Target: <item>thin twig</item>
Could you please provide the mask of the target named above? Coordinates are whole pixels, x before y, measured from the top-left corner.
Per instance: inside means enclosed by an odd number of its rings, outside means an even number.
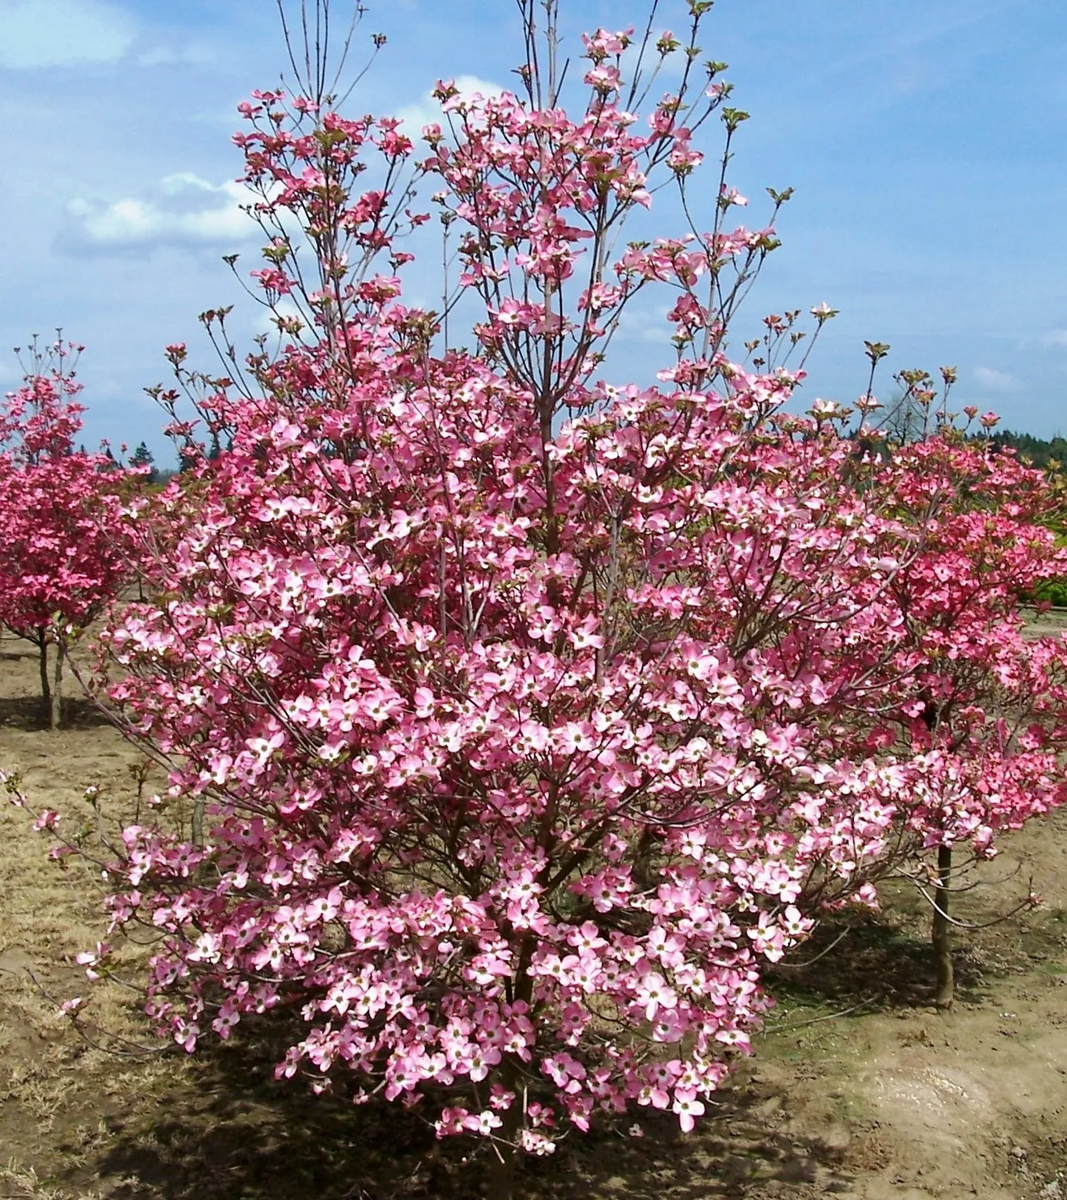
[[[765,1026],[765,1032],[776,1032],[787,1031],[842,1017],[884,999],[885,993],[881,992],[858,1003],[846,1009],[812,1018],[799,1022]]]

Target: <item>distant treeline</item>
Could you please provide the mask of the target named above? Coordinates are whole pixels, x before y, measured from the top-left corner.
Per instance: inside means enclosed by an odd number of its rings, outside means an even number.
[[[992,444],[1014,448],[1021,458],[1029,460],[1033,466],[1044,469],[1055,463],[1061,471],[1067,469],[1067,438],[1057,435],[1049,439],[1043,439],[1030,434],[1005,431],[994,434],[991,439]]]
[[[1067,474],[1067,437],[1056,435],[1050,439],[1042,439],[1031,434],[1004,431],[995,433],[990,439],[993,446],[1013,447],[1023,459],[1040,469],[1047,469],[1053,462],[1059,470]],[[151,468],[148,481],[153,484],[164,484],[183,470],[182,464],[175,468],[155,468],[152,454],[142,442],[130,458],[131,465]],[[207,456],[213,460],[221,451],[216,440]]]

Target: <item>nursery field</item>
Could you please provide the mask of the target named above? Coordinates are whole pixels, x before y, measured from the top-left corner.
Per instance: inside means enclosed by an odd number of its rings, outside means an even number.
[[[526,1168],[517,1194],[535,1197],[797,1200],[833,1195],[865,1200],[981,1197],[985,1200],[1052,1200],[1067,1196],[1067,812],[1007,840],[1002,855],[985,869],[985,884],[960,900],[960,916],[980,924],[1011,907],[1032,886],[1046,901],[1039,909],[959,936],[956,965],[960,999],[948,1018],[933,1013],[922,900],[897,895],[889,916],[856,918],[837,945],[813,965],[803,965],[843,929],[804,947],[773,978],[779,1004],[752,1060],[736,1075],[709,1119],[684,1137],[673,1120],[641,1111]],[[84,1040],[56,1014],[57,1004],[87,988],[73,955],[99,939],[101,922],[83,866],[61,869],[46,860],[47,841],[32,831],[26,814],[4,803],[0,819],[0,1198],[63,1200],[104,1196],[135,1200],[338,1200],[477,1196],[480,1165],[465,1162],[460,1145],[438,1146],[413,1117],[311,1097],[297,1084],[276,1084],[271,1076],[273,1028],[255,1029],[254,1047],[237,1040],[192,1058],[156,1044],[138,1015],[133,994],[109,982],[89,1009]],[[75,703],[62,732],[43,730],[33,647],[7,636],[0,644],[0,767],[19,773],[25,792],[76,824],[86,783],[102,785],[105,807],[133,809],[139,756],[85,704]]]

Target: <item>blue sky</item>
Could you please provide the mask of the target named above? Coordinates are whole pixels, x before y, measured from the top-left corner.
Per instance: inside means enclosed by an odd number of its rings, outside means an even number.
[[[797,189],[778,226],[783,241],[746,304],[751,327],[767,312],[828,302],[841,311],[810,360],[806,393],[849,402],[865,385],[863,338],[888,342],[890,368],[959,366],[957,401],[999,411],[1006,426],[1044,435],[1067,431],[1067,5],[1059,0],[717,0],[702,40],[705,55],[729,62],[735,104],[752,114],[739,133],[731,181],[753,199],[745,223],[756,224],[765,185]],[[239,124],[234,107],[252,88],[273,86],[286,62],[274,0],[0,0],[0,124],[6,140],[0,219],[5,232],[0,279],[0,388],[14,387],[20,375],[11,347],[57,327],[87,347],[80,372],[89,409],[85,441],[149,442],[161,463],[170,462],[158,412],[141,388],[167,378],[162,346],[183,339],[206,370],[215,364],[195,318],[203,309],[235,301],[234,331],[249,339],[264,323],[219,260],[239,250],[245,270],[253,269],[260,237],[238,210],[240,159],[229,138]],[[351,102],[352,111],[405,112],[416,123],[429,111],[428,90],[442,76],[507,86],[521,49],[513,0],[369,0],[360,38],[380,29],[390,40]],[[643,0],[561,0],[571,50],[582,28],[636,24],[647,11]],[[670,350],[650,310],[617,369],[664,363]],[[661,0],[659,27],[685,28],[683,0]],[[888,398],[894,389],[887,371],[878,390]]]

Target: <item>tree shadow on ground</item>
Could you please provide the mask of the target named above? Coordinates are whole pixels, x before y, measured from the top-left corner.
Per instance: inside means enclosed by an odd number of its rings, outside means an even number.
[[[49,730],[49,718],[45,703],[40,695],[0,698],[0,725],[28,732]],[[93,701],[83,697],[64,697],[61,731],[93,729],[112,724],[104,713]]]
[[[877,914],[862,913],[822,922],[808,941],[798,948],[791,960],[784,960],[764,973],[768,990],[780,998],[832,1007],[840,1011],[868,1012],[931,1006],[934,1002],[935,968],[931,942],[910,927]],[[952,949],[956,996],[961,1002],[978,1003],[985,997],[985,969],[980,953],[961,938]]]
[[[193,1083],[145,1100],[127,1116],[110,1119],[108,1140],[85,1179],[105,1183],[114,1200],[295,1200],[310,1196],[327,1200],[464,1200],[482,1195],[487,1153],[470,1142],[437,1142],[427,1121],[395,1104],[375,1101],[358,1107],[338,1096],[312,1096],[297,1083],[273,1081],[271,1067],[280,1055],[279,1024],[268,1022],[242,1043],[215,1045],[193,1064]],[[672,1115],[641,1109],[600,1123],[590,1135],[566,1139],[553,1157],[523,1161],[514,1194],[544,1200],[585,1200],[590,1197],[666,1200],[740,1197],[754,1180],[827,1185],[820,1190],[842,1190],[848,1178],[840,1173],[840,1152],[827,1144],[778,1132],[764,1112],[768,1085],[740,1082],[723,1090],[711,1116],[692,1135],[682,1136]]]
[[[377,1101],[358,1107],[340,1095],[313,1096],[297,1081],[274,1081],[272,1068],[299,1033],[283,1014],[272,1014],[245,1026],[227,1043],[204,1043],[183,1082],[163,1085],[168,1090],[132,1103],[129,1115],[111,1122],[109,1137],[86,1180],[105,1180],[114,1200],[300,1200],[307,1195],[330,1200],[466,1200],[483,1194],[487,1147],[453,1139],[439,1144],[419,1111]],[[849,1190],[848,1160],[832,1141],[792,1134],[784,1120],[790,1101],[777,1084],[743,1072],[729,1082],[692,1135],[681,1136],[675,1117],[642,1107],[595,1124],[593,1134],[566,1138],[550,1158],[523,1160],[515,1195],[537,1200],[717,1200],[787,1194],[826,1195]],[[791,963],[781,963],[766,981],[792,1021],[789,1009],[810,1009],[818,1021],[835,1013],[850,1015],[928,1007],[933,1001],[934,966],[922,913],[847,913],[820,926]],[[982,956],[961,937],[955,956],[957,990],[960,1001],[975,1004],[986,999]]]
[[[556,1200],[583,1200],[587,1197],[652,1200],[729,1200],[750,1195],[756,1185],[806,1185],[819,1195],[849,1190],[852,1179],[846,1168],[842,1148],[817,1138],[798,1136],[776,1126],[784,1106],[776,1088],[758,1079],[738,1079],[719,1093],[713,1109],[692,1135],[682,1135],[672,1115],[643,1110],[614,1124],[597,1135],[573,1142],[545,1174],[537,1163],[528,1170],[528,1177],[540,1184],[533,1193]],[[642,1137],[631,1136],[632,1128],[641,1129]]]

